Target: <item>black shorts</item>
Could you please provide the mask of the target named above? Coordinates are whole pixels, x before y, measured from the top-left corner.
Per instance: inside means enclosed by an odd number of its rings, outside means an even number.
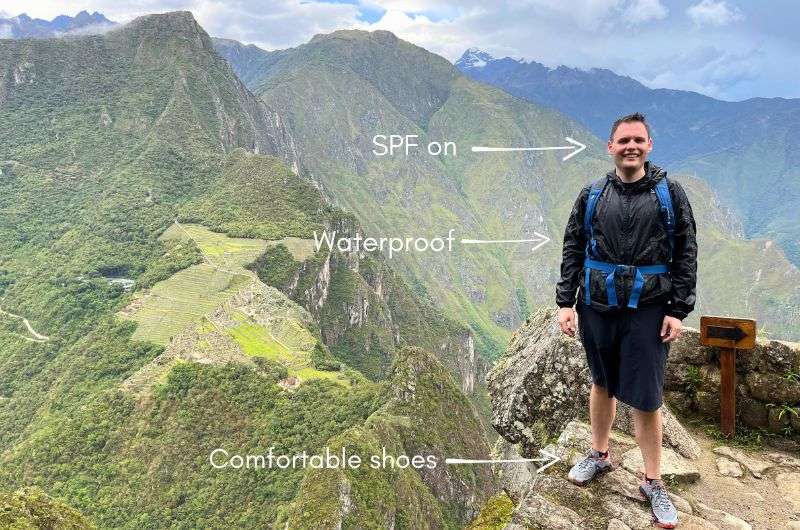
[[[609,397],[614,397],[636,409],[650,411],[658,409],[663,403],[664,374],[670,345],[661,341],[660,332],[667,306],[660,304],[643,306],[636,309],[624,308],[617,311],[604,313],[588,307],[580,300],[577,305],[579,334],[587,355],[587,359],[594,383],[607,389]]]

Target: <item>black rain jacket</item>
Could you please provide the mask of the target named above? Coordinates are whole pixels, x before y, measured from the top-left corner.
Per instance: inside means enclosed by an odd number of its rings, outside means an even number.
[[[648,161],[645,166],[645,176],[633,183],[623,183],[613,170],[606,175],[609,182],[597,203],[593,220],[593,231],[596,242],[596,252],[592,257],[597,260],[616,264],[645,265],[668,263],[669,250],[667,234],[659,211],[660,207],[654,188],[659,179],[666,178],[666,171]],[[646,275],[638,306],[661,303],[668,305],[667,314],[683,320],[694,308],[696,296],[697,254],[696,228],[691,207],[682,185],[670,179],[668,185],[675,215],[675,231],[673,256],[669,274]],[[556,288],[556,302],[559,307],[572,307],[576,300],[576,288],[582,304],[584,297],[586,235],[584,231],[584,217],[591,183],[582,189],[574,205],[565,231],[561,267],[561,276]],[[608,306],[606,287],[607,274],[598,270],[590,270],[590,291],[592,307],[600,311],[617,310]],[[614,275],[619,308],[627,306],[635,274],[632,270]]]

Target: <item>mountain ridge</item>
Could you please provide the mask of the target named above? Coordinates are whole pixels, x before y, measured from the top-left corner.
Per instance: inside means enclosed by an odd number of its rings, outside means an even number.
[[[460,65],[461,71],[475,79],[503,89],[521,98],[559,110],[587,126],[600,138],[606,138],[611,124],[618,117],[636,111],[647,114],[654,139],[654,156],[658,156],[665,166],[682,173],[698,175],[709,182],[724,204],[740,215],[747,237],[777,240],[786,251],[788,257],[795,266],[800,266],[800,217],[791,205],[800,198],[800,171],[792,162],[800,152],[792,138],[800,120],[800,98],[752,98],[736,102],[722,101],[694,92],[669,89],[651,89],[628,77],[618,75],[608,70],[583,70],[565,67],[550,69],[536,62],[524,63],[508,58],[489,60],[479,68],[468,66],[467,59],[476,52],[470,51]]]
[[[78,13],[73,17],[66,15],[59,15],[49,21],[42,19],[29,17],[25,12],[9,18],[0,17],[0,38],[48,38],[72,35],[96,34],[104,33],[118,24],[108,19],[102,14],[96,11],[91,14],[84,10]]]

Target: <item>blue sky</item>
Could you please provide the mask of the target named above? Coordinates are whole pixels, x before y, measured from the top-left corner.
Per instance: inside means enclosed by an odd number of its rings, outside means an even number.
[[[317,34],[345,28],[386,29],[407,40],[455,61],[467,47],[479,47],[499,57],[508,56],[541,62],[549,66],[602,67],[632,77],[653,88],[671,88],[693,90],[730,101],[756,97],[800,97],[800,31],[800,2],[793,0],[597,0],[510,0],[502,2],[433,0],[277,0],[269,1],[221,0],[4,0],[1,8],[8,16],[22,13],[48,19],[60,14],[75,14],[78,10],[100,11],[113,20],[125,22],[141,14],[188,9],[211,35],[235,39],[271,50],[299,45]]]

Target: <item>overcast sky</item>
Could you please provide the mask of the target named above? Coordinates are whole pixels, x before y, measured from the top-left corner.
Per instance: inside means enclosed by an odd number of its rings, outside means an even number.
[[[276,0],[272,1],[240,0],[3,0],[0,8],[8,17],[24,12],[33,17],[50,19],[60,14],[73,15],[81,10],[98,11],[117,22],[125,22],[142,14],[187,9],[212,36],[231,38],[269,49],[292,47],[307,41],[315,34],[346,28],[387,29],[403,38],[454,61],[469,47],[479,47],[498,57],[508,56],[541,62],[549,66],[602,67],[630,76],[651,87],[693,90],[723,99],[739,100],[751,97],[800,97],[800,3],[796,0],[594,0],[509,0],[504,2],[432,0]]]

